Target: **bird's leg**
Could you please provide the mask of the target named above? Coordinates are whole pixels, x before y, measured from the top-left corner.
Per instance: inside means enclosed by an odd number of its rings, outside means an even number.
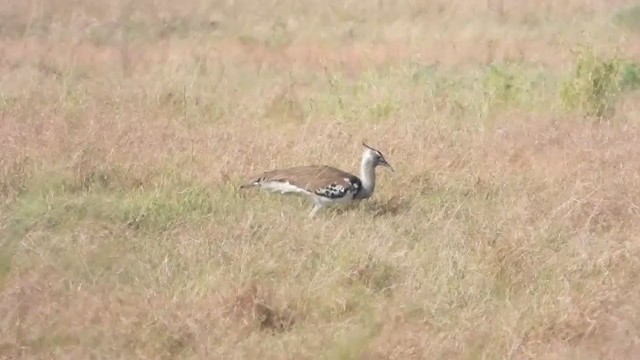
[[[322,206],[318,204],[314,204],[314,205],[309,215],[309,218],[312,218],[316,213]]]

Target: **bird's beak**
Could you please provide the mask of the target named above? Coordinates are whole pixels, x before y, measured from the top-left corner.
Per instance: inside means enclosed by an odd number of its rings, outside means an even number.
[[[382,165],[390,169],[390,171],[395,172],[392,166],[385,160],[384,159],[381,163],[381,165]]]

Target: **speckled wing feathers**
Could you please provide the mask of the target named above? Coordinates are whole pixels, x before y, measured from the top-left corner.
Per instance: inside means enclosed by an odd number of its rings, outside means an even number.
[[[251,182],[256,185],[264,183],[280,182],[290,184],[296,187],[323,197],[334,199],[342,198],[349,194],[355,194],[361,189],[362,185],[360,180],[354,175],[329,166],[310,165],[270,171],[260,175]]]

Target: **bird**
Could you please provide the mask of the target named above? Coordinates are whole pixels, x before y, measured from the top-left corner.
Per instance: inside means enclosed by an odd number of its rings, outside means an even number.
[[[359,177],[350,173],[328,165],[306,165],[268,171],[253,177],[246,183],[239,187],[243,189],[257,187],[270,192],[303,196],[310,200],[314,204],[308,216],[310,219],[323,207],[334,204],[347,205],[371,197],[374,192],[376,184],[376,167],[383,166],[394,172],[393,168],[387,161],[382,153],[363,142],[364,150],[362,154]]]

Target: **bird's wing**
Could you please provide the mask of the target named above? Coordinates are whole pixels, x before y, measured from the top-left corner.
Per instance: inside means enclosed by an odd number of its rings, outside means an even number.
[[[287,192],[305,191],[329,198],[340,198],[350,193],[357,193],[362,186],[361,181],[354,175],[344,171],[329,166],[319,165],[310,165],[269,171],[254,177],[250,184],[268,188],[281,187],[276,191]],[[287,185],[292,188],[287,190]]]

